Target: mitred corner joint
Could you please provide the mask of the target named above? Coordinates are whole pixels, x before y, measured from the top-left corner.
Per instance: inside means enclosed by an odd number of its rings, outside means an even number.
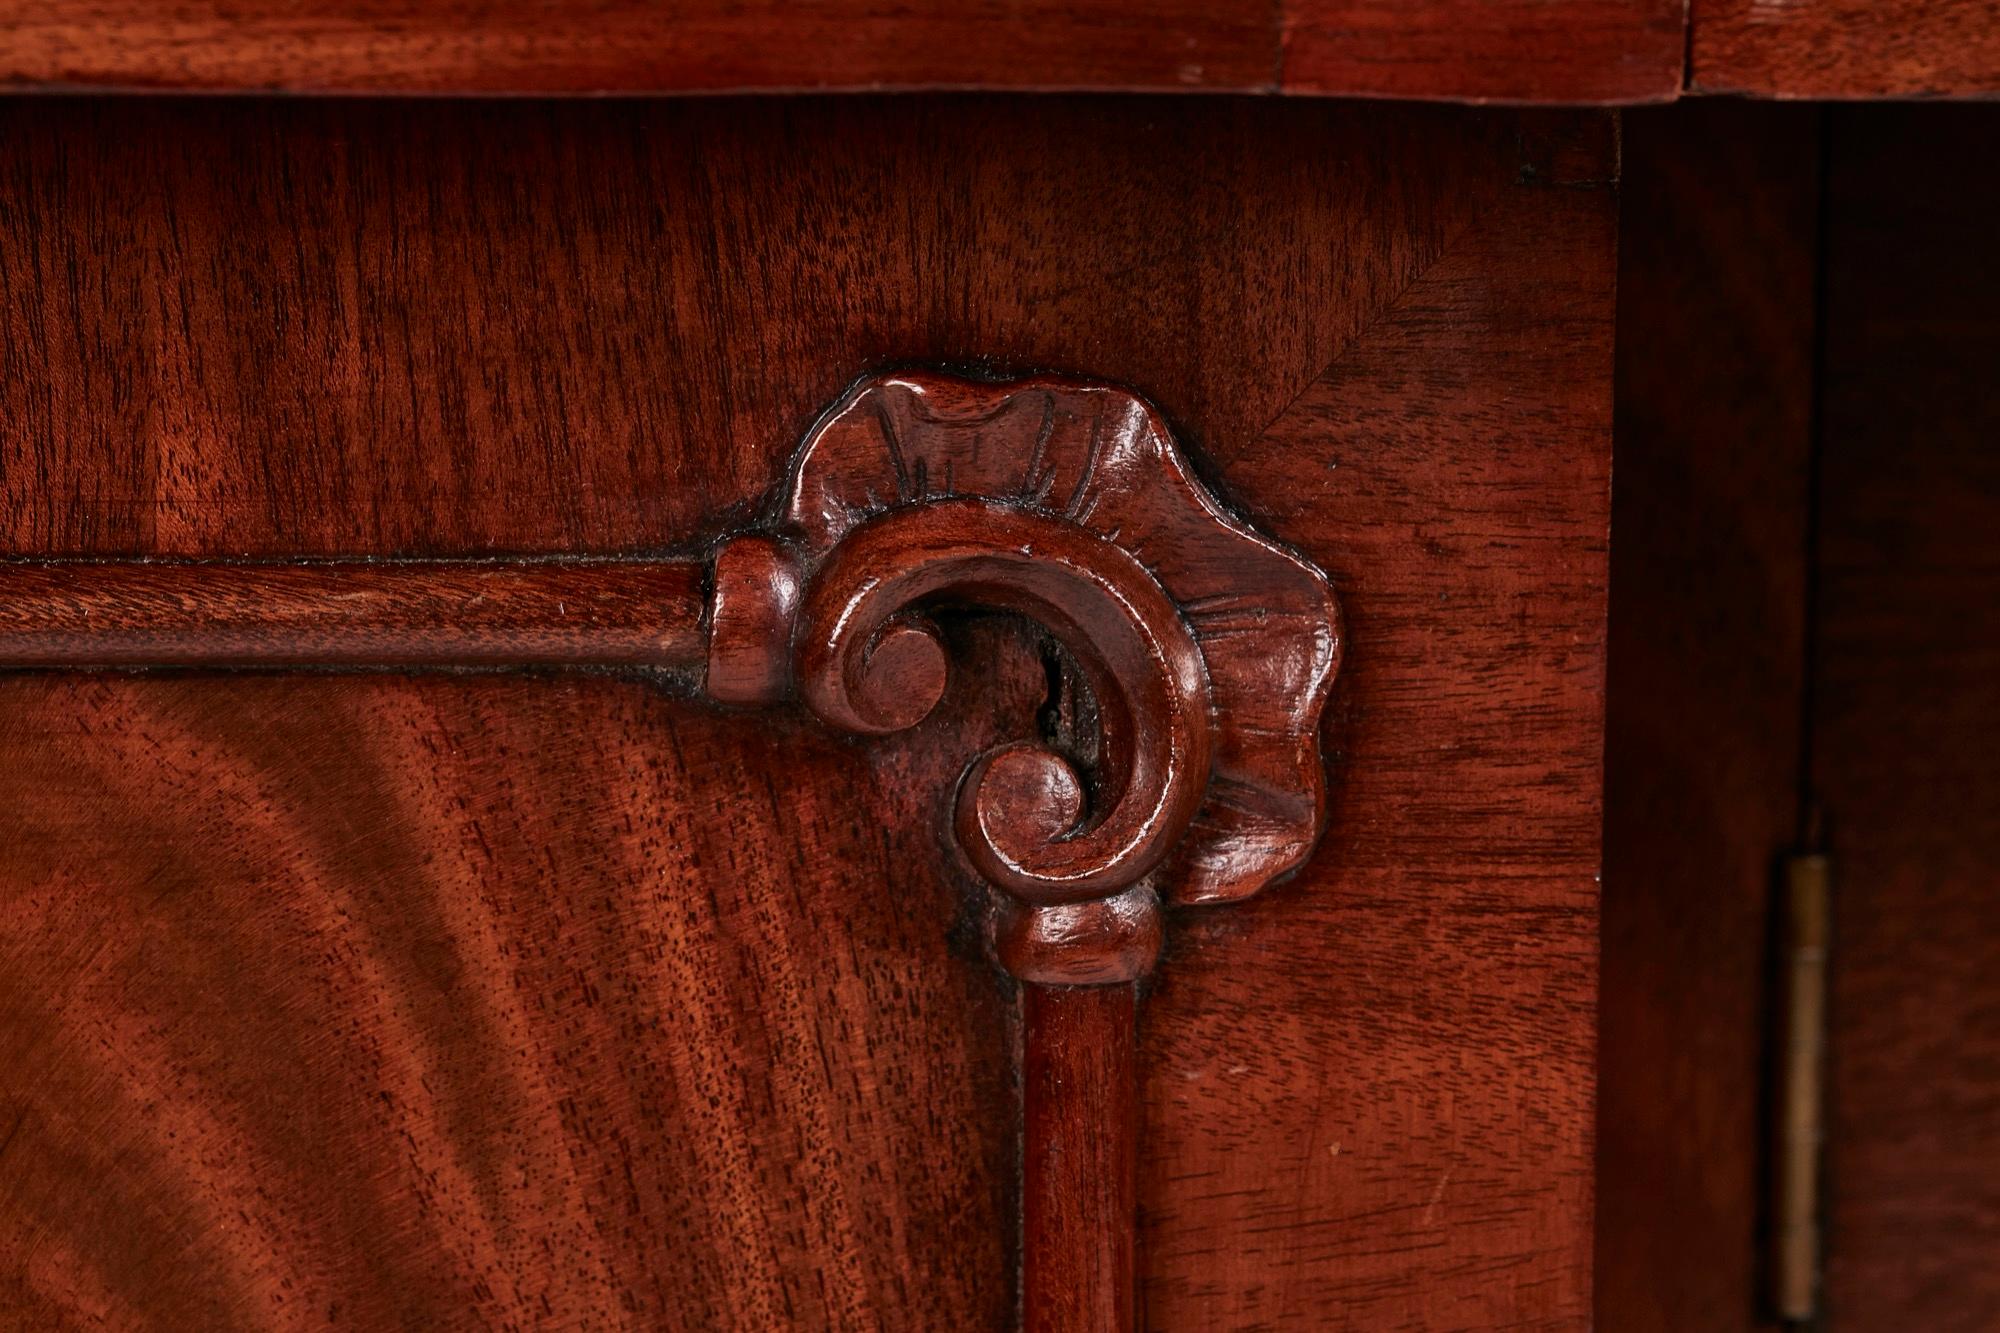
[[[976,758],[959,783],[953,825],[960,849],[995,892],[991,943],[1001,965],[1021,979],[1051,985],[1112,984],[1143,976],[1160,952],[1162,895],[1181,905],[1241,900],[1303,862],[1324,823],[1324,775],[1316,729],[1341,652],[1337,603],[1319,570],[1230,517],[1193,475],[1155,410],[1126,389],[1052,377],[996,385],[918,373],[862,380],[808,434],[769,528],[727,541],[715,555],[708,615],[707,693],[725,703],[766,704],[797,696],[826,724],[851,733],[887,733],[919,723],[943,696],[948,662],[928,612],[951,607],[1017,612],[1036,621],[1063,644],[1093,693],[1098,732],[1088,786],[1062,754],[1039,740],[1009,744]]]

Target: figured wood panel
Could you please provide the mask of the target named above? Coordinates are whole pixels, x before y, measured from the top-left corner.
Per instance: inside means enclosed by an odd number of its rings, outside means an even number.
[[[1821,99],[1884,97],[1977,96],[2000,92],[2000,7],[1991,0],[1827,0],[1692,0],[1689,81],[1691,91]]]
[[[1003,3],[998,0],[793,0],[555,3],[453,0],[258,0],[169,4],[162,0],[0,0],[0,82],[35,87],[414,92],[608,92],[930,88],[1267,91],[1552,102],[1648,101],[1673,97],[1680,88],[1685,27],[1682,0],[1278,0],[1090,0],[1086,3]]]
[[[954,775],[959,753],[1042,688],[1032,659],[1018,678],[1000,672],[980,707],[869,752],[769,719],[699,713],[642,683],[533,679],[16,676],[0,684],[0,1133],[0,1322],[10,1327],[1003,1326],[1009,1314],[1013,1153],[1007,1002],[941,873],[932,824],[911,803]]]
[[[1235,100],[945,99],[620,104],[15,102],[0,118],[0,550],[16,554],[448,555],[684,549],[750,514],[815,416],[860,372],[922,362],[996,372],[1073,371],[1129,385],[1157,402],[1224,495],[1338,576],[1357,655],[1336,705],[1333,832],[1307,872],[1260,903],[1179,918],[1140,1035],[1147,1069],[1139,1183],[1147,1321],[1165,1326],[1475,1322],[1492,1313],[1573,1325],[1587,1316],[1597,768],[1607,490],[1615,153],[1609,116]],[[850,853],[893,879],[895,909],[938,966],[978,976],[985,963],[946,950],[955,905],[938,862],[945,797],[978,727],[958,741],[917,738],[867,786],[849,749],[800,728],[776,777],[805,820],[899,831],[893,865],[829,841],[826,856],[769,870],[774,889],[802,895]],[[971,1116],[984,1093],[938,1061],[991,1038],[991,1011],[918,1002],[879,1038]],[[626,751],[538,694],[540,679],[490,696],[493,725],[541,737],[576,724],[609,756]],[[786,1275],[820,1264],[896,1308],[876,1260],[821,1256],[819,1234],[772,1222]],[[811,1216],[813,1175],[770,1173],[740,1155],[723,1170],[772,1218]],[[514,772],[538,747],[489,754],[486,782],[604,794],[582,760],[552,777]],[[613,1110],[581,1155],[675,1131]],[[980,1202],[969,1266],[988,1275],[1012,1241]],[[749,1270],[703,1289],[757,1325],[757,1280]],[[1021,737],[1045,686],[1037,666],[1002,731]],[[837,948],[850,927],[825,914],[797,948]],[[299,710],[328,683],[265,682]],[[442,1282],[476,1286],[478,1263],[444,1255]],[[212,676],[174,685],[226,711]],[[827,1120],[857,1134],[870,1093]],[[125,1228],[116,1244],[152,1245],[153,1223]],[[855,1058],[843,1036],[823,1056],[836,1069]],[[976,1289],[951,1282],[927,1317]]]
[[[1775,859],[1798,838],[1805,683],[1821,113],[1757,103],[1711,102],[1625,116],[1606,768],[1596,1283],[1597,1326],[1632,1333],[1760,1328],[1760,1236],[1769,913]]]
[[[2000,1321],[2000,1135],[2000,925],[1995,925],[1994,866],[2000,863],[2000,457],[1993,445],[2000,428],[2000,269],[1992,258],[1991,225],[2000,197],[1992,177],[1966,178],[1963,157],[2000,134],[1993,107],[1846,111],[1834,117],[1829,186],[1826,382],[1813,780],[1827,811],[1836,869],[1827,1165],[1829,1224],[1824,1298],[1830,1329],[1988,1329]]]
[[[1177,917],[1144,1024],[1143,1242],[1148,1322],[1158,1328],[1587,1326],[1589,1313],[1600,742],[1608,507],[1614,209],[1611,125],[1574,123],[1498,189],[1467,192],[1433,255],[1253,442],[1216,450],[1218,474],[1263,527],[1293,541],[1334,578],[1348,623],[1348,649],[1328,728],[1334,781],[1327,839],[1298,878],[1228,912]]]
[[[1685,48],[1685,0],[1372,0],[1294,0],[1286,5],[1282,85],[1289,92],[1543,103],[1638,103],[1671,100],[1681,91]]]

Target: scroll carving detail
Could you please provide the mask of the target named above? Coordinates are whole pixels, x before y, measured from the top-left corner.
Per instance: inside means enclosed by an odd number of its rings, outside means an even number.
[[[1037,621],[1066,647],[1095,700],[1095,760],[1087,780],[1051,746],[1024,740],[976,758],[959,786],[953,829],[970,865],[1000,893],[992,920],[995,954],[1017,976],[1054,985],[1126,981],[1148,969],[1161,943],[1159,892],[1182,904],[1242,899],[1301,863],[1319,834],[1325,803],[1316,725],[1340,656],[1338,609],[1322,574],[1229,515],[1191,473],[1155,410],[1127,390],[1055,377],[988,385],[934,374],[865,379],[820,419],[798,454],[769,533],[734,539],[718,552],[710,611],[708,692],[731,703],[775,702],[790,688],[829,726],[870,735],[917,724],[942,697],[948,663],[928,613],[958,607],[1016,612]]]

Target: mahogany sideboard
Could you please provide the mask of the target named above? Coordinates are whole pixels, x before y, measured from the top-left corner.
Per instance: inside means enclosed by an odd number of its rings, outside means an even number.
[[[0,0],[0,1031],[0,1327],[29,1329],[798,1328],[1988,1328],[2000,1320],[2000,947],[1989,868],[2000,851],[1999,269],[1991,241],[1995,107],[1865,100],[2000,91],[2000,16],[1989,3],[1765,6],[1628,0],[1097,0],[1076,4]]]

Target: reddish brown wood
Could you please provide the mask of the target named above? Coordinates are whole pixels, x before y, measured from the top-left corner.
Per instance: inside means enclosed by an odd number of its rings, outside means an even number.
[[[1160,1328],[1589,1326],[1603,632],[1608,517],[1615,154],[1608,119],[1513,120],[1531,145],[1505,181],[1470,172],[1411,272],[1256,439],[1215,448],[1216,481],[1269,531],[1327,570],[1341,596],[1349,647],[1327,728],[1334,773],[1326,842],[1293,880],[1229,911],[1177,919],[1142,1028],[1141,1255],[1147,1321]]]
[[[688,665],[708,630],[707,678],[727,703],[775,696],[795,653],[802,696],[823,720],[844,731],[883,735],[917,726],[945,695],[945,646],[925,611],[962,605],[1025,614],[1058,635],[1092,688],[1094,805],[1070,759],[1029,741],[987,752],[960,779],[955,832],[973,870],[998,891],[994,954],[1030,987],[1024,1002],[1024,1307],[1034,1328],[1131,1327],[1135,1230],[1131,982],[1148,972],[1161,947],[1160,899],[1142,880],[1177,851],[1214,784],[1226,784],[1227,802],[1210,813],[1200,835],[1217,846],[1179,858],[1207,875],[1184,889],[1196,901],[1243,897],[1298,863],[1317,837],[1324,806],[1316,727],[1338,659],[1338,614],[1321,574],[1235,523],[1187,472],[1155,412],[1121,389],[1053,379],[1000,386],[922,374],[863,383],[813,431],[791,473],[783,530],[815,559],[803,595],[796,558],[769,536],[738,537],[717,554],[707,615],[698,612],[699,566],[603,562],[330,564],[299,566],[92,562],[0,568],[0,665]],[[1112,984],[1117,1002],[1039,998],[1038,984]],[[1108,1255],[1109,1275],[1079,1268],[1070,1252],[1087,1235]]]
[[[1272,80],[1277,24],[1268,0],[913,0],[752,0],[602,1],[592,4],[457,0],[276,0],[178,5],[162,0],[5,0],[0,9],[0,77],[16,84],[248,90],[462,92],[712,91],[955,87],[1152,89],[1264,87]]]
[[[1689,84],[1692,91],[1797,98],[1846,98],[1989,95],[2000,91],[2000,11],[1991,0],[1805,0],[1776,4],[1768,0],[1692,0]]]
[[[305,666],[398,667],[559,665],[687,670],[702,661],[702,570],[698,563],[586,561],[531,562],[327,562],[293,565],[160,562],[0,563],[0,666]]]
[[[1148,974],[1164,947],[1165,922],[1158,890],[1143,883],[1102,898],[1067,904],[1030,904],[1005,894],[993,897],[988,933],[995,959],[1009,974],[1041,985],[1082,986],[1125,984]]]
[[[1132,981],[1148,970],[1159,946],[1158,898],[1125,891],[1176,855],[1175,898],[1199,903],[1240,899],[1296,866],[1319,835],[1325,804],[1316,726],[1339,658],[1338,611],[1320,573],[1233,521],[1187,471],[1156,413],[1123,389],[1052,379],[993,385],[926,373],[863,382],[812,432],[791,472],[779,532],[734,538],[719,549],[705,584],[694,562],[329,562],[313,564],[79,562],[0,565],[0,666],[689,666],[705,658],[709,685],[723,703],[777,702],[795,670],[804,701],[830,726],[866,735],[902,731],[922,721],[943,697],[948,667],[928,609],[962,607],[1022,613],[1056,634],[1091,688],[1090,793],[1069,756],[1025,740],[981,756],[959,784],[956,833],[974,871],[1025,909],[1003,914],[1001,956],[1041,982]],[[1066,910],[1116,898],[1108,914]],[[1201,811],[1197,846],[1181,848]]]
[[[1612,238],[1609,118],[1269,101],[904,101],[485,104],[18,102],[0,109],[0,550],[36,555],[624,554],[686,548],[741,527],[820,408],[864,371],[911,362],[1088,369],[1153,399],[1246,517],[1333,569],[1365,624],[1338,699],[1333,834],[1276,895],[1177,925],[1147,1017],[1141,1271],[1159,1324],[1577,1322],[1586,1288],[1594,790]],[[995,986],[940,831],[965,760],[1027,735],[1050,692],[1037,635],[947,617],[948,696],[921,724],[864,745],[727,717],[672,800],[628,776],[654,756],[640,737],[572,727],[541,692],[624,687],[539,680],[496,694],[468,758],[409,790],[363,747],[311,743],[494,681],[258,680],[251,714],[238,681],[104,682],[29,712],[103,735],[126,697],[210,713],[202,770],[183,779],[141,742],[106,759],[147,821],[61,842],[63,879],[46,876],[50,838],[9,841],[58,923],[24,950],[46,950],[76,913],[113,901],[152,988],[88,1031],[0,1017],[9,1038],[36,1043],[38,1124],[83,1121],[122,1157],[36,1148],[45,1187],[0,1207],[16,1234],[62,1232],[131,1306],[185,1325],[271,1322],[261,1289],[209,1307],[188,1294],[207,1273],[173,1204],[95,1212],[102,1179],[199,1177],[200,1160],[148,1134],[144,1107],[96,1096],[95,1062],[142,1051],[147,1024],[206,1034],[205,1059],[158,1075],[178,1104],[279,1081],[284,1125],[350,1116],[328,1142],[369,1171],[288,1174],[288,1206],[316,1226],[242,1242],[244,1254],[294,1256],[360,1323],[419,1324],[457,1293],[493,1289],[491,1322],[548,1320],[498,1257],[428,1220],[377,1225],[367,1199],[416,1195],[426,1162],[397,1155],[417,1099],[388,1110],[341,1057],[303,1064],[254,1015],[312,1012],[312,1030],[394,1054],[424,1047],[436,1010],[406,1020],[285,998],[312,956],[296,949],[233,1025],[175,973],[160,876],[233,886],[192,922],[311,909],[313,891],[364,903],[349,930],[405,902],[405,879],[499,829],[510,901],[621,927],[651,919],[740,950],[742,985],[682,987],[651,1008],[535,919],[505,937],[553,942],[520,991],[558,1032],[593,1023],[606,1068],[646,1075],[649,1040],[727,1048],[724,1111],[786,1069],[821,1070],[823,1098],[772,1103],[766,1153],[711,1152],[705,1178],[631,1224],[655,1294],[689,1284],[686,1324],[834,1321],[818,1272],[858,1321],[986,1328],[1006,1322],[1013,1153],[960,1126],[935,1165],[917,1107],[1009,1125],[1003,1058],[953,1062],[1000,1039]],[[697,1085],[684,1100],[587,1101],[558,1155],[615,1178],[625,1149],[700,1153],[719,1142]],[[900,1157],[838,1158],[863,1177],[938,1171],[932,1202],[903,1215],[850,1193],[884,1258],[849,1256],[816,1173],[829,1148],[786,1127],[811,1113],[833,1138],[882,1136]],[[203,786],[258,793],[318,781],[259,827],[286,833],[208,875],[178,840],[216,820]],[[512,1103],[481,1100],[456,1123],[466,1158],[511,1163]],[[17,735],[12,771],[63,772],[76,743],[52,724]],[[444,1063],[527,1080],[538,1060],[474,1034]],[[587,855],[580,833],[630,800],[638,860]],[[493,804],[599,800],[616,808],[488,820]],[[806,928],[776,930],[788,895],[824,893]],[[711,753],[760,735],[753,781]],[[398,1298],[393,1283],[412,1266],[446,1299]],[[440,886],[440,902],[479,901],[477,873]],[[802,1027],[759,1038],[766,1001]],[[647,695],[647,723],[697,714]],[[424,822],[463,799],[470,823]],[[919,991],[906,968],[951,974]]]
[[[1616,466],[1606,737],[1604,916],[1597,1133],[1596,1325],[1636,1333],[1764,1328],[1759,1257],[1769,922],[1776,859],[1800,837],[1800,761],[1805,682],[1820,142],[1817,110],[1718,101],[1624,118]]]
[[[1137,1202],[1135,989],[1128,985],[1093,987],[1025,987],[1021,1003],[1027,1040],[1023,1052],[1023,1327],[1026,1333],[1082,1333],[1139,1327],[1133,1218]]]
[[[802,586],[796,557],[769,536],[741,535],[725,543],[716,553],[710,572],[709,602],[705,619],[708,638],[703,688],[710,698],[729,704],[774,704],[786,698],[791,688],[791,644]]]
[[[1845,110],[1830,118],[1826,369],[1812,776],[1826,813],[1835,875],[1826,1173],[1826,1327],[1844,1332],[1900,1326],[1974,1331],[2000,1322],[2000,1139],[2000,929],[1996,929],[1994,865],[2000,864],[2000,468],[2000,380],[2000,268],[1993,262],[1992,219],[2000,208],[2000,183],[1962,166],[2000,134],[2000,111],[1984,107]]]
[[[1996,191],[1963,175],[1962,161],[2000,127],[1991,108],[1809,110],[1718,106],[1629,124],[1621,299],[1633,313],[1621,362],[1620,552],[1613,596],[1598,1317],[1609,1328],[1770,1328],[1757,1295],[1757,1056],[1764,1023],[1785,1014],[1757,982],[1773,850],[1793,840],[1796,727],[1787,720],[1811,677],[1804,742],[1812,803],[1823,811],[1832,851],[1835,904],[1818,1327],[1989,1328],[2000,1314],[1989,1255],[1995,1244],[1996,969],[1991,903],[2000,666],[1993,621],[2000,487],[1990,446],[2000,415],[1989,368],[2000,354],[2000,293],[1986,243]],[[1803,445],[1815,392],[1819,415],[1818,540],[1804,560]],[[1810,227],[1823,226],[1822,376],[1808,372]],[[1808,602],[1815,612],[1811,660],[1799,670]]]
[[[289,565],[85,562],[0,567],[0,666],[180,665],[409,667],[475,665],[686,666],[703,657],[724,703],[776,697],[793,661],[801,696],[822,720],[843,731],[879,736],[916,727],[944,698],[946,649],[927,612],[958,607],[1022,613],[1057,635],[1091,688],[1090,795],[1071,759],[1032,741],[983,754],[957,784],[957,845],[1002,901],[993,913],[994,955],[1024,982],[1025,1122],[1024,1306],[1035,1328],[1130,1327],[1135,1227],[1131,989],[1161,951],[1160,898],[1143,879],[1173,856],[1216,789],[1195,849],[1176,859],[1200,877],[1171,891],[1197,902],[1242,898],[1298,864],[1318,836],[1325,803],[1316,728],[1339,657],[1338,613],[1322,574],[1233,521],[1189,473],[1154,410],[1122,389],[1070,380],[988,384],[925,373],[863,382],[813,430],[791,470],[779,532],[735,538],[717,553],[706,615],[699,611],[699,565],[594,561]],[[1113,1278],[1080,1279],[1067,1250],[1088,1234],[1115,1258]],[[1040,1001],[1038,985],[1113,984],[1121,1002]],[[1093,1133],[1114,1146],[1110,1157],[1076,1148]]]
[[[1479,101],[1637,103],[1671,100],[1681,91],[1685,42],[1685,0],[1343,0],[1290,0],[1285,4],[1282,84],[1285,91]]]
[[[1132,982],[1148,972],[1161,947],[1160,898],[1144,878],[1175,858],[1166,893],[1193,903],[1240,900],[1298,865],[1319,835],[1325,807],[1317,725],[1339,657],[1338,611],[1322,574],[1231,518],[1189,472],[1155,410],[1123,389],[1055,378],[991,385],[931,374],[864,380],[813,429],[790,473],[779,529],[812,565],[792,636],[767,635],[795,657],[801,695],[819,717],[840,730],[879,735],[915,726],[936,707],[947,681],[947,657],[926,610],[962,606],[1021,613],[1054,634],[1089,686],[1094,735],[1050,737],[1090,755],[1088,788],[1078,750],[1025,741],[982,755],[959,782],[954,832],[972,870],[996,890],[991,928],[996,958],[1028,984],[1023,991],[1023,1312],[1033,1330],[1102,1330],[1134,1327],[1135,1182]],[[1103,1000],[1066,988],[1080,984],[1109,986]],[[790,601],[790,579],[778,579],[775,599]]]
[[[1323,826],[1325,777],[1316,731],[1340,653],[1338,609],[1321,573],[1232,517],[1191,473],[1156,410],[1123,388],[1053,377],[993,385],[931,374],[866,379],[814,428],[790,474],[779,529],[818,565],[798,617],[798,669],[803,697],[821,718],[848,731],[879,732],[908,727],[931,709],[945,676],[945,662],[917,615],[925,604],[969,604],[1027,614],[1059,640],[1091,688],[1096,735],[1081,738],[1095,767],[1091,811],[1071,760],[1042,745],[982,757],[960,788],[959,841],[981,876],[1027,902],[1055,907],[1121,891],[1177,853],[1165,889],[1179,903],[1221,902],[1247,897],[1303,861]]]
[[[1042,672],[996,632],[957,647],[996,665],[919,734],[857,750],[805,724],[692,710],[643,683],[584,677],[10,677],[0,681],[0,1066],[0,1327],[579,1327],[1006,1327],[1012,1320],[1016,1153],[1006,994],[950,923],[959,895],[934,871],[938,834],[922,814],[972,749],[1031,726]]]
[[[1670,99],[1680,90],[1685,33],[1681,0],[1276,0],[1087,0],[1077,3],[928,0],[893,5],[877,0],[684,0],[671,6],[623,0],[585,5],[457,0],[259,0],[175,5],[163,0],[0,0],[0,82],[29,87],[411,92],[680,92],[932,88],[1273,91],[1485,101],[1636,102]]]
[[[1211,764],[1211,703],[1198,647],[1163,588],[1132,555],[1055,518],[978,499],[950,498],[898,508],[844,535],[811,582],[801,618],[799,664],[802,693],[815,712],[835,727],[867,734],[899,730],[921,720],[941,695],[947,669],[934,632],[914,621],[925,602],[965,602],[1024,614],[1061,632],[1090,677],[1104,717],[1101,759],[1106,777],[1096,810],[1087,811],[1083,781],[1069,761],[1048,747],[1028,742],[979,758],[960,783],[955,824],[960,846],[981,878],[1032,904],[1058,906],[1103,898],[1163,863],[1203,798]]]
[[[868,369],[903,361],[1079,367],[1169,405],[1176,430],[1210,455],[1244,447],[1484,207],[1509,170],[1553,168],[1542,123],[1438,108],[1196,101],[945,98],[924,102],[860,99],[393,106],[370,102],[23,99],[0,105],[0,255],[7,356],[0,359],[0,549],[13,554],[267,557],[635,552],[684,546],[753,511],[818,412]]]

